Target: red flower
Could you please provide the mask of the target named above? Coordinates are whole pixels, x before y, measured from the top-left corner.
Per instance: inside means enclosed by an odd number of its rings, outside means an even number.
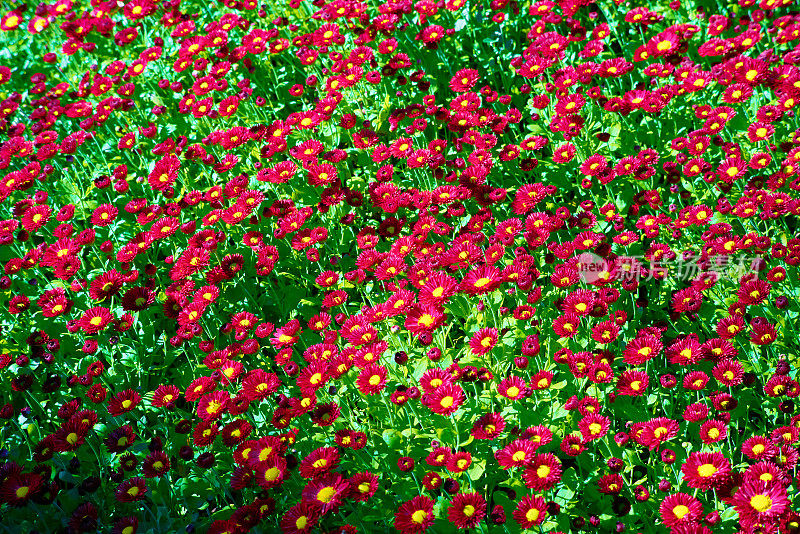
[[[744,374],[744,370],[741,364],[736,360],[725,359],[719,362],[712,370],[712,374],[721,385],[730,387],[739,385],[743,382]]]
[[[120,502],[132,502],[142,500],[145,498],[147,487],[144,479],[139,477],[135,477],[121,483],[116,489],[115,494],[116,499]]]
[[[700,432],[700,437],[703,442],[707,444],[716,443],[725,440],[728,434],[727,431],[727,425],[721,421],[713,419],[705,422],[701,425]]]
[[[281,485],[287,473],[287,466],[286,461],[282,456],[276,455],[272,455],[266,460],[257,462],[255,469],[254,479],[260,488],[267,490]]]
[[[507,445],[502,449],[498,450],[495,454],[499,464],[504,469],[508,469],[514,467],[521,467],[530,465],[534,458],[537,445],[528,440],[518,439]]]
[[[774,444],[769,440],[762,436],[752,436],[744,441],[742,445],[742,453],[749,458],[755,460],[766,460],[772,458],[778,451]]]
[[[418,534],[426,531],[433,523],[435,519],[433,512],[434,501],[425,496],[418,496],[401,504],[395,515],[394,526],[401,534]]]
[[[329,472],[337,467],[339,463],[339,454],[334,447],[321,447],[311,452],[300,462],[299,469],[300,475],[305,478],[313,478]]]
[[[536,454],[523,472],[523,479],[527,488],[537,491],[545,491],[553,488],[555,484],[561,480],[561,464],[557,457],[550,452],[545,454]]]
[[[0,502],[7,503],[12,506],[24,506],[32,496],[38,492],[43,482],[40,474],[28,473],[12,473],[0,484]]]
[[[71,417],[53,436],[54,441],[53,445],[53,449],[58,452],[73,451],[78,449],[86,440],[87,435],[93,425]]]
[[[475,439],[483,440],[494,439],[502,433],[506,425],[504,418],[499,413],[493,412],[480,416],[475,422],[472,429],[471,434]]]
[[[386,368],[380,365],[370,364],[361,371],[358,376],[356,382],[358,389],[365,395],[375,395],[379,393],[385,388],[387,372]]]
[[[619,474],[613,473],[611,474],[605,475],[598,480],[598,486],[601,493],[613,495],[618,494],[621,492],[625,484],[624,479]]]
[[[578,328],[580,324],[580,316],[568,313],[556,318],[553,322],[552,327],[554,332],[561,337],[574,337],[578,332]]]
[[[731,472],[730,463],[728,459],[718,452],[711,453],[699,452],[695,452],[690,454],[684,463],[680,468],[687,486],[705,491],[718,487],[730,478]]]
[[[145,477],[150,478],[161,476],[168,472],[170,468],[170,461],[168,456],[162,451],[152,451],[145,459],[142,467]]]
[[[616,390],[618,395],[636,396],[640,396],[644,394],[649,384],[649,377],[647,373],[641,371],[629,370],[625,370],[620,376],[617,381],[617,385]]]
[[[470,466],[472,462],[472,457],[470,453],[465,451],[460,451],[452,454],[449,458],[446,467],[452,473],[460,473],[466,471]]]
[[[466,293],[472,295],[478,295],[490,292],[497,288],[501,284],[502,280],[500,271],[496,267],[489,265],[484,265],[468,272],[462,281],[460,288]]]
[[[678,435],[680,427],[676,421],[666,418],[660,417],[641,423],[635,423],[631,428],[631,437],[635,442],[647,447],[651,450],[655,450],[663,443],[670,440]]]
[[[430,452],[426,458],[426,463],[433,467],[438,467],[445,466],[448,462],[451,456],[452,456],[452,452],[448,448],[444,447],[436,447]]]
[[[192,402],[196,401],[205,393],[215,390],[217,385],[215,381],[210,376],[200,376],[191,382],[187,387],[184,395],[187,401]]]
[[[378,477],[369,472],[362,472],[351,476],[348,482],[350,486],[350,498],[355,501],[360,502],[364,502],[371,498],[378,489]]]
[[[752,331],[751,329],[750,339],[751,343],[758,345],[768,345],[774,342],[777,338],[777,332],[775,326],[763,318],[757,317],[751,321]]]
[[[280,380],[276,374],[267,372],[262,369],[255,369],[243,377],[241,388],[242,392],[251,400],[263,400],[275,393],[281,384]]]
[[[446,322],[447,315],[437,308],[429,307],[416,306],[406,315],[404,326],[409,332],[415,335],[419,335],[425,332],[431,332]]]
[[[281,529],[284,534],[302,534],[310,532],[314,529],[319,519],[321,511],[318,505],[312,502],[302,501],[286,511],[281,519],[280,524]]]
[[[693,524],[701,518],[703,511],[702,503],[690,495],[683,493],[676,493],[668,496],[664,499],[659,507],[659,511],[664,525],[670,528]]]
[[[109,452],[119,453],[124,451],[134,444],[136,438],[136,434],[130,425],[125,425],[114,430],[104,442],[106,447]]]
[[[226,391],[218,390],[206,394],[201,397],[198,403],[197,410],[197,415],[204,421],[210,421],[220,418],[225,412],[230,401],[230,394]]]
[[[535,450],[551,442],[553,438],[553,432],[543,425],[536,425],[538,426],[529,427],[523,432],[522,436],[527,438],[534,446]]]
[[[94,210],[91,219],[92,225],[100,227],[110,226],[116,218],[118,211],[112,204],[103,204]]]
[[[586,159],[580,166],[580,171],[587,176],[596,176],[608,168],[608,163],[606,158],[599,154],[594,154]]]
[[[489,352],[496,344],[498,340],[498,332],[496,328],[484,328],[477,331],[472,337],[469,342],[469,345],[473,354],[478,355],[483,355]]]
[[[743,526],[754,525],[767,522],[779,518],[790,505],[786,489],[783,485],[759,480],[745,480],[732,499],[732,503],[739,515],[739,519]]]
[[[461,529],[474,528],[481,522],[486,515],[486,503],[483,497],[477,493],[459,493],[454,496],[450,506],[448,508],[448,520],[458,528]]]
[[[46,205],[38,205],[36,206],[32,206],[25,210],[25,211],[21,218],[22,227],[29,232],[34,232],[44,226],[50,220],[52,209]]]
[[[450,87],[454,92],[461,93],[469,91],[475,84],[479,78],[479,74],[477,70],[471,69],[461,69],[454,74],[450,81]]]
[[[128,389],[119,393],[109,400],[108,405],[109,414],[113,416],[119,416],[134,409],[139,403],[141,399],[140,395],[135,391]]]
[[[347,481],[339,473],[330,473],[309,482],[303,490],[302,497],[304,501],[318,505],[322,514],[328,513],[337,509],[347,495],[350,487]]]
[[[610,426],[610,419],[607,417],[592,413],[582,419],[578,424],[579,429],[583,437],[586,442],[598,439],[604,436],[607,432]]]
[[[552,384],[554,374],[550,371],[537,371],[531,378],[530,386],[532,390],[545,390],[549,388]]]
[[[444,383],[431,392],[422,397],[422,402],[435,413],[446,416],[453,414],[459,407],[464,402],[465,398],[462,388],[458,385],[451,383]]]
[[[426,306],[439,306],[451,298],[456,293],[458,284],[455,279],[440,271],[433,272],[424,280],[424,284],[420,289],[418,298],[421,305]]]
[[[55,317],[64,314],[72,309],[73,301],[66,298],[66,292],[62,287],[57,287],[43,292],[36,303],[42,308],[43,315],[46,317]]]
[[[109,309],[102,307],[94,307],[86,310],[79,320],[81,327],[87,335],[95,334],[104,329],[114,318]]]
[[[519,376],[512,375],[500,381],[497,387],[497,393],[513,401],[522,399],[528,396],[530,392],[526,382]]]
[[[180,167],[180,161],[175,155],[167,155],[156,163],[148,178],[148,182],[153,189],[157,191],[164,191],[172,186],[177,178],[177,173]]]
[[[524,497],[520,500],[512,514],[512,516],[519,525],[524,529],[529,529],[542,523],[547,518],[547,503],[543,498],[537,495],[530,495]]]
[[[323,387],[330,378],[329,368],[331,363],[324,361],[315,361],[310,364],[301,370],[296,382],[298,387],[303,391],[313,392]]]

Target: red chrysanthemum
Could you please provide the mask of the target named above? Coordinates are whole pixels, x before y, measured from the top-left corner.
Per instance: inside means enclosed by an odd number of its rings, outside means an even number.
[[[664,525],[671,528],[692,524],[702,517],[703,509],[702,504],[695,498],[690,495],[683,493],[676,493],[667,496],[658,508]]]
[[[434,501],[425,496],[418,496],[401,504],[395,515],[394,526],[401,534],[418,534],[426,531],[433,523],[435,519],[433,512]]]
[[[445,383],[429,393],[426,393],[421,401],[434,413],[447,416],[453,414],[465,400],[463,389],[459,385],[451,383]]]
[[[528,529],[536,526],[542,523],[547,518],[547,503],[543,498],[537,495],[530,495],[524,497],[520,500],[512,514],[515,521],[524,529]]]
[[[482,355],[488,353],[496,344],[498,340],[498,332],[496,328],[484,328],[479,330],[473,335],[468,344],[473,354],[478,355]]]
[[[379,393],[386,387],[387,368],[379,365],[371,364],[361,370],[356,380],[356,384],[360,392],[366,395],[375,395]]]
[[[483,415],[476,420],[472,429],[471,434],[475,439],[484,440],[489,440],[494,439],[500,435],[505,428],[506,424],[504,419],[500,413],[492,412]]]
[[[527,488],[537,491],[545,491],[551,489],[561,478],[562,469],[561,464],[557,457],[551,453],[536,454],[528,464],[523,473],[523,479]]]
[[[337,473],[330,473],[308,482],[302,493],[302,500],[318,505],[322,514],[334,511],[340,506],[349,491],[350,487],[346,479]]]
[[[730,461],[718,452],[709,453],[705,452],[692,452],[681,467],[685,483],[690,487],[706,491],[719,486],[726,481],[731,475]]]
[[[129,389],[119,393],[109,400],[108,405],[108,411],[113,416],[118,416],[134,409],[139,403],[141,399],[140,395],[136,392]]]
[[[759,480],[746,480],[732,497],[732,503],[739,515],[740,522],[744,525],[753,525],[770,521],[781,516],[790,504],[786,489],[783,485]]]
[[[116,489],[115,494],[116,499],[121,502],[132,502],[141,500],[145,498],[147,487],[144,478],[135,477],[121,483]]]
[[[479,74],[477,70],[473,69],[461,69],[454,74],[449,83],[450,87],[454,92],[461,93],[469,91],[479,79]]]
[[[477,493],[458,493],[453,498],[451,504],[448,508],[448,520],[459,529],[475,528],[481,522],[486,515],[486,503],[483,497]]]

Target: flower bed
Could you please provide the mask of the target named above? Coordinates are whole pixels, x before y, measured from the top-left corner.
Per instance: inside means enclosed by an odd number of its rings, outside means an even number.
[[[677,0],[641,5],[580,0],[301,1],[57,0],[52,4],[8,0],[0,13],[0,329],[0,525],[4,532],[336,532],[551,532],[798,533],[800,414],[793,399],[798,396],[800,137],[795,108],[800,100],[800,12],[790,0]]]

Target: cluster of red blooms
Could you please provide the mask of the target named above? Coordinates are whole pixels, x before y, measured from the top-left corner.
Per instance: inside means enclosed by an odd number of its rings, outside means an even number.
[[[57,0],[35,6],[16,1],[0,17],[0,155],[0,338],[0,518],[17,530],[122,533],[200,528],[213,534],[399,531],[404,534],[507,526],[554,531],[800,533],[800,423],[797,354],[800,194],[800,15],[789,0],[740,0],[716,14],[672,0],[668,7],[588,0],[390,1],[375,5],[353,0],[292,0],[263,6],[254,0]],[[744,259],[742,273],[725,268]]]

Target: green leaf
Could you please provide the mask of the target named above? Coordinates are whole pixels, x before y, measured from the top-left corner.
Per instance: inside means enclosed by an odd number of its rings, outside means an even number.
[[[384,441],[390,448],[394,449],[398,449],[402,441],[402,437],[401,433],[396,430],[392,429],[387,429],[382,432],[382,437]]]
[[[474,463],[471,467],[467,472],[470,478],[473,482],[478,481],[484,473],[486,466],[486,461],[485,460],[478,462]]]

